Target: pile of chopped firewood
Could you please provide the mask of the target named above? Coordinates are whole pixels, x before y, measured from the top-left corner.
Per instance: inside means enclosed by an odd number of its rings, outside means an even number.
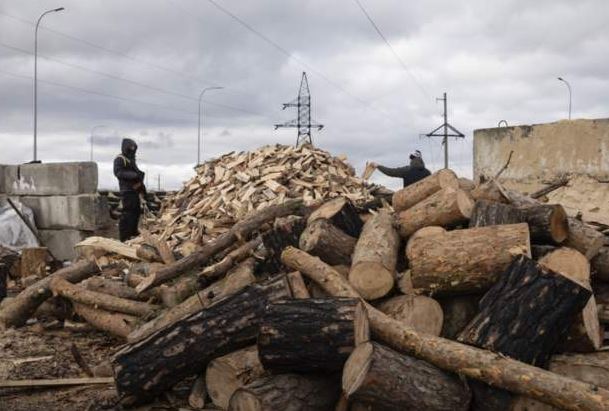
[[[335,191],[321,202],[304,201],[303,197],[248,203],[243,215],[230,206],[241,193],[228,202],[218,195],[234,222],[213,239],[197,246],[186,256],[177,254],[168,236],[145,232],[140,242],[129,245],[95,237],[78,245],[81,260],[52,274],[22,292],[0,310],[0,324],[19,327],[50,297],[69,302],[79,318],[126,341],[112,359],[114,381],[120,402],[127,407],[149,402],[180,384],[192,384],[188,404],[191,409],[215,408],[231,410],[543,410],[551,406],[572,410],[609,410],[609,354],[601,351],[609,300],[609,252],[602,234],[578,220],[567,216],[561,205],[546,204],[503,188],[495,179],[476,186],[448,170],[442,170],[394,194],[391,203],[363,209]],[[223,172],[202,165],[196,184],[210,174],[245,172],[222,158]],[[183,190],[174,204],[183,212],[200,208],[186,195],[199,189],[194,187]],[[269,178],[293,193],[303,175],[286,180]],[[108,255],[120,255],[132,264],[118,266]],[[237,155],[232,161],[254,161]]]

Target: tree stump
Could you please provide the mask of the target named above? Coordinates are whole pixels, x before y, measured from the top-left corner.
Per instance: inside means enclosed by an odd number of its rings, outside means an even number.
[[[350,201],[344,197],[337,197],[324,203],[316,210],[312,212],[308,219],[307,223],[309,224],[318,219],[325,219],[329,221],[338,228],[351,237],[358,238],[360,235],[364,224],[356,209]]]
[[[345,365],[342,380],[342,388],[348,398],[361,402],[373,404],[374,409],[389,410],[464,411],[468,410],[471,397],[471,393],[466,383],[457,376],[442,370],[426,362],[396,352],[379,344],[370,342],[359,345],[351,355]]]
[[[324,219],[317,219],[310,223],[301,235],[299,242],[299,248],[311,254],[319,257],[325,262],[332,265],[351,265],[351,257],[353,253],[357,239],[346,234],[328,221]]]
[[[429,334],[439,336],[442,329],[444,316],[440,304],[432,298],[420,295],[400,295],[391,298],[379,304],[377,308],[384,313],[393,318],[418,331]]]
[[[338,299],[330,298],[328,299],[305,299],[281,301],[269,305],[260,326],[260,333],[258,337],[258,347],[260,360],[265,369],[282,372],[296,371],[301,372],[332,372],[341,370],[350,353],[356,345],[369,339],[369,329],[366,314],[362,304],[358,299]]]
[[[395,192],[392,198],[392,206],[396,213],[410,208],[429,197],[438,191],[446,188],[459,189],[459,182],[457,176],[452,170],[447,169],[443,169],[417,182]]]

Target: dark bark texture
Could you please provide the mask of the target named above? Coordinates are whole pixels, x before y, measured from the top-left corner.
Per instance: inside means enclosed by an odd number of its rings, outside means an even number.
[[[469,223],[469,227],[480,227],[493,225],[510,224],[514,224],[524,222],[524,214],[518,209],[512,205],[486,200],[477,200],[471,215]]]
[[[267,253],[265,261],[257,268],[257,272],[263,272],[266,274],[273,274],[290,271],[285,268],[280,260],[282,250],[288,246],[298,246],[299,239],[306,226],[306,219],[299,217],[292,216],[278,219],[273,224],[273,229],[262,235],[262,240]]]
[[[302,234],[299,241],[299,248],[307,252],[312,255],[317,256],[327,263],[333,265],[351,265],[351,256],[354,250],[357,239],[348,235],[325,219],[319,219],[310,223]]]

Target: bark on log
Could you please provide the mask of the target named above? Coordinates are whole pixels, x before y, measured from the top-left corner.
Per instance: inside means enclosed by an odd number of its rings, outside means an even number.
[[[387,210],[381,209],[365,225],[355,247],[352,259],[352,264],[349,274],[349,281],[358,292],[365,298],[370,300],[383,297],[393,288],[395,280],[395,271],[400,240],[394,225],[393,217]]]
[[[485,200],[477,200],[473,209],[469,223],[470,228],[496,225],[511,224],[515,224],[525,222],[524,216],[522,211],[512,205]]]
[[[433,299],[422,295],[417,296],[413,295],[401,295],[388,299],[377,306],[378,309],[390,317],[420,332],[438,336],[442,330],[443,322],[443,312],[439,303]]]
[[[306,226],[306,222],[304,218],[297,216],[288,216],[290,217],[280,218],[275,221],[272,229],[263,234],[262,238],[266,254],[264,262],[260,265],[260,272],[267,274],[274,274],[287,272],[280,259],[281,251],[287,246],[298,246],[299,239]]]
[[[410,236],[407,243],[406,248],[406,254],[408,254],[410,249],[411,249],[412,245],[416,240],[418,238],[428,237],[443,234],[447,232],[443,227],[437,226],[429,226],[420,229]]]
[[[228,407],[230,399],[236,390],[244,386],[265,375],[265,371],[258,357],[258,350],[256,346],[252,346],[231,353],[215,359],[208,364],[205,376],[208,393],[213,403],[225,411]]]
[[[359,299],[343,298],[331,298],[327,299],[304,299],[281,301],[269,305],[260,326],[258,341],[259,358],[265,369],[280,372],[333,372],[341,370],[351,351],[360,343],[369,340],[369,327],[365,311]]]
[[[444,318],[442,329],[440,336],[453,340],[457,337],[460,332],[468,325],[478,312],[478,305],[481,295],[471,294],[473,295],[451,296],[443,297],[437,299],[443,310]]]
[[[604,246],[600,249],[598,253],[591,261],[592,267],[594,271],[593,275],[593,279],[605,282],[609,282],[609,247]]]
[[[262,243],[262,237],[257,237],[234,250],[217,263],[205,268],[199,275],[199,283],[207,285],[211,283],[225,274],[232,268],[242,261],[251,256],[254,252]],[[185,295],[187,298],[189,295]]]
[[[329,221],[338,228],[351,237],[358,238],[360,235],[364,224],[359,215],[356,209],[350,201],[344,197],[338,197],[324,203],[316,210],[312,212],[308,218],[307,225],[318,219],[325,219]]]
[[[440,236],[418,238],[414,240],[407,255],[410,264],[411,280],[414,288],[437,294],[469,294],[484,291],[494,283],[499,275],[510,265],[514,254],[524,254],[530,257],[530,241],[528,227],[526,223],[483,227],[450,231]]]
[[[569,225],[567,215],[564,209],[561,205],[553,204],[541,204],[520,209],[524,215],[525,220],[529,225],[532,241],[546,244],[561,244],[569,237]]]
[[[431,175],[394,193],[392,199],[392,206],[396,213],[410,208],[439,191],[446,188],[459,189],[459,182],[457,176],[452,170],[446,169],[442,169]]]
[[[182,319],[135,343],[127,345],[118,352],[113,359],[115,379],[117,390],[124,404],[133,404],[149,401],[184,378],[203,372],[210,360],[254,343],[266,305],[272,302],[291,297],[286,276],[263,283],[251,285],[207,308]]]
[[[574,218],[570,217],[568,219],[569,232],[567,240],[563,244],[564,246],[576,249],[583,254],[590,260],[596,256],[600,250],[605,244],[605,236],[592,227]]]
[[[173,307],[134,330],[128,337],[128,341],[131,343],[138,341],[185,317],[201,310],[209,306],[223,298],[238,291],[255,282],[255,278],[253,273],[254,265],[254,259],[248,259],[238,266],[223,279],[198,292],[178,305]]]
[[[400,236],[407,238],[423,227],[430,226],[455,226],[459,224],[467,222],[470,217],[474,203],[465,191],[458,189],[456,190],[449,188],[438,191],[410,208],[399,213],[398,219]]]
[[[228,411],[274,411],[278,410],[301,411],[332,411],[340,395],[339,385],[334,377],[322,375],[280,374],[258,379],[244,387],[240,388],[233,394],[228,407]]]
[[[227,232],[219,236],[219,237],[196,252],[158,271],[137,286],[136,291],[140,293],[170,280],[189,270],[205,264],[214,254],[230,246],[236,241],[243,240],[250,234],[262,225],[279,217],[290,215],[300,215],[304,214],[303,199],[291,199],[280,205],[272,205],[261,210],[238,222]]]
[[[129,300],[98,292],[90,291],[81,286],[72,284],[61,278],[55,278],[50,282],[49,286],[51,290],[55,295],[59,295],[72,301],[73,302],[87,305],[105,310],[146,317],[154,314],[159,307],[145,302]]]
[[[106,311],[82,304],[76,303],[74,305],[74,311],[88,323],[98,329],[104,331],[121,338],[126,338],[133,330],[138,321],[137,317],[126,314]]]
[[[342,388],[348,398],[373,404],[375,410],[415,410],[438,411],[464,411],[468,410],[471,398],[471,393],[466,383],[457,376],[442,370],[424,361],[401,354],[379,344],[367,342],[358,346],[345,364],[342,381]]]
[[[461,374],[466,377],[479,380],[496,387],[532,397],[569,410],[579,411],[606,410],[609,403],[609,391],[584,383],[560,376],[527,364],[483,350],[441,338],[420,333],[390,318],[370,305],[366,304],[371,330],[378,339],[397,350],[428,362],[442,369]],[[285,264],[299,271],[324,288],[329,294],[339,297],[358,297],[357,292],[341,275],[320,260],[290,246],[283,252],[282,259]]]
[[[143,300],[143,297],[136,292],[133,288],[122,282],[101,277],[91,277],[81,283],[87,290],[110,295],[124,299],[137,300]]]
[[[310,254],[320,257],[323,261],[331,265],[351,265],[351,257],[353,253],[357,239],[346,234],[328,221],[324,219],[317,219],[308,225],[302,234],[299,241],[299,247]]]
[[[72,265],[59,270],[23,290],[20,294],[0,311],[0,326],[7,327],[13,326],[18,327],[24,325],[28,318],[32,316],[40,304],[53,295],[49,287],[51,280],[55,278],[61,278],[71,282],[79,282],[95,274],[99,273],[99,268],[95,262],[83,260]]]

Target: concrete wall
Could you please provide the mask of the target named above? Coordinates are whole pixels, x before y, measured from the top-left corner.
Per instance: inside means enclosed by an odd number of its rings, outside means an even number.
[[[609,224],[609,119],[586,120],[560,121],[554,123],[474,130],[474,176],[493,176],[505,163],[512,149],[514,152],[510,164],[501,176],[500,181],[509,188],[513,188],[529,194],[566,175],[571,178],[569,185],[548,195],[550,202],[562,203],[571,215],[582,212],[585,220]]]
[[[10,195],[32,195],[36,196],[63,195],[93,194],[97,192],[98,175],[97,164],[93,162],[74,162],[70,163],[48,163],[15,165],[5,166],[4,175],[4,182],[5,192]]]

